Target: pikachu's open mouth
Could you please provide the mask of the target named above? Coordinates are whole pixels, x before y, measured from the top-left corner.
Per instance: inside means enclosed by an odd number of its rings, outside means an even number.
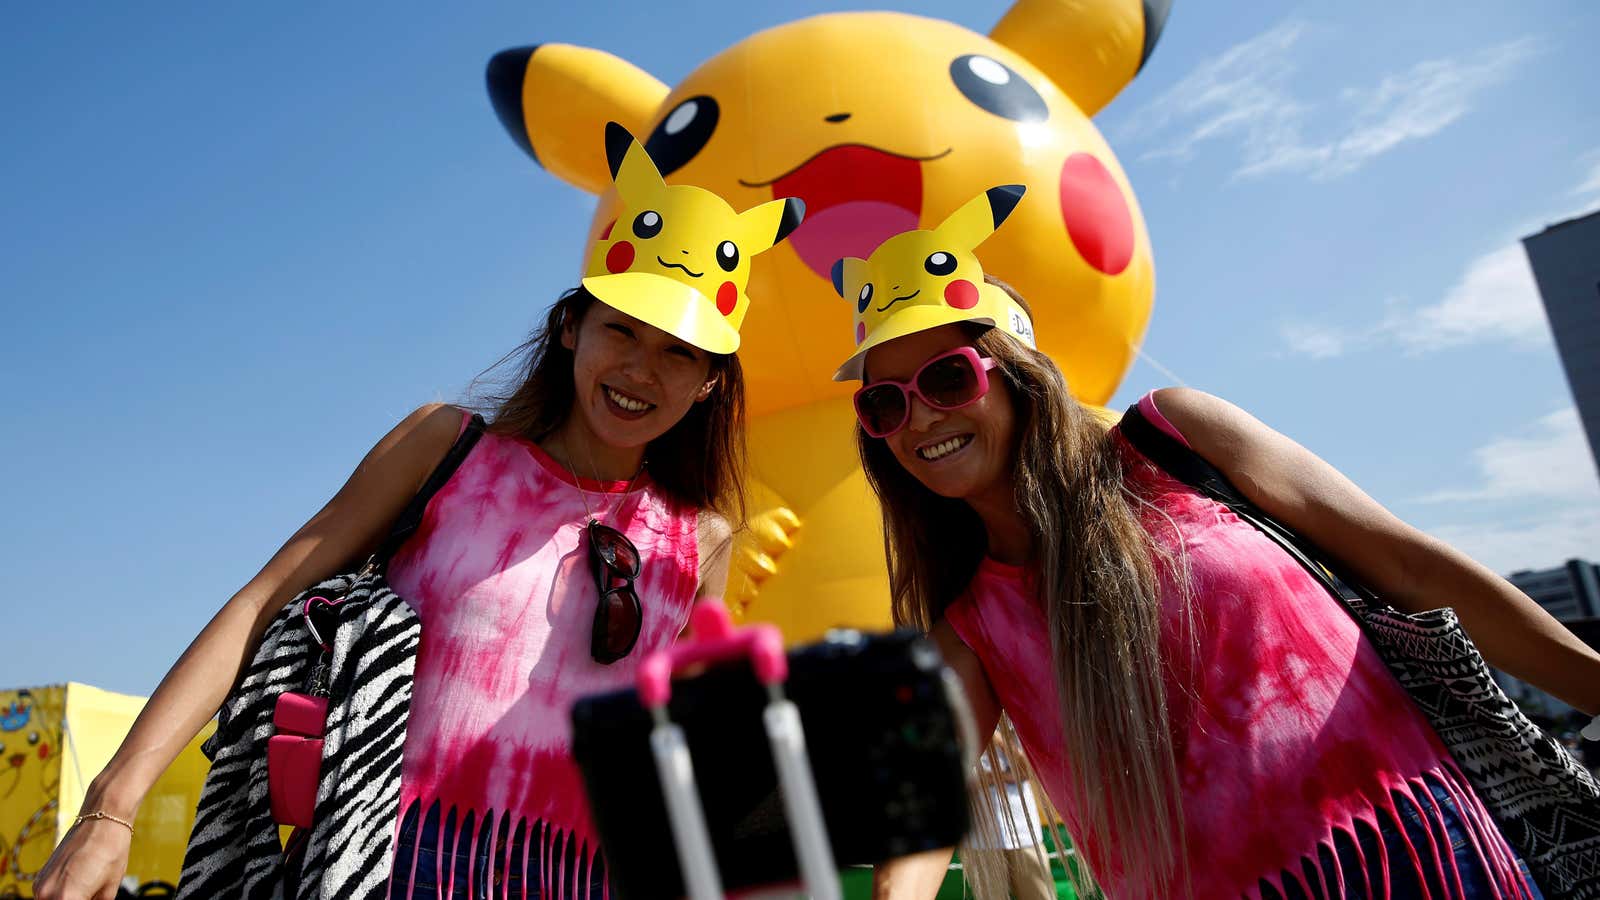
[[[909,157],[858,144],[830,147],[770,184],[774,197],[799,197],[806,205],[806,220],[787,240],[806,265],[821,278],[829,280],[833,262],[845,256],[865,258],[887,238],[919,226],[923,195],[922,163],[948,155],[949,149],[929,157]]]

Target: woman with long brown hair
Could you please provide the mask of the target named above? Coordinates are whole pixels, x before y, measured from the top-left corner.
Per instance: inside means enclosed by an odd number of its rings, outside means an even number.
[[[409,715],[382,754],[402,753],[391,855],[357,863],[389,867],[389,897],[605,897],[609,884],[571,750],[569,706],[578,696],[628,685],[641,658],[677,639],[697,598],[720,595],[726,578],[733,522],[740,514],[744,397],[738,349],[751,258],[792,232],[804,211],[797,201],[777,200],[738,214],[716,195],[690,186],[667,186],[640,144],[613,123],[605,147],[621,205],[618,221],[598,240],[582,286],[563,294],[524,351],[526,361],[508,392],[490,399],[488,429],[428,504],[418,529],[387,563],[388,582],[422,621]],[[292,596],[368,555],[468,424],[467,411],[436,403],[416,410],[376,445],[344,486],[215,617],[163,681],[113,760],[91,785],[81,818],[39,877],[36,896],[50,900],[110,897],[127,866],[131,823],[143,794],[218,708],[270,622]],[[185,896],[222,896],[204,883],[210,871],[186,865]]]
[[[1527,897],[1537,891],[1446,749],[1343,609],[1287,554],[1231,512],[1152,466],[1118,431],[1073,398],[1056,364],[1035,349],[1028,303],[982,270],[972,250],[1006,218],[1022,190],[1005,186],[978,197],[934,229],[896,235],[866,260],[841,260],[834,285],[856,307],[856,350],[835,378],[863,380],[856,402],[861,460],[882,506],[895,621],[929,630],[964,681],[984,735],[1004,715],[1079,852],[1072,869],[1112,897]],[[1324,462],[1226,402],[1196,391],[1167,389],[1140,401],[1143,415],[1219,468],[1261,508],[1323,547],[1339,548],[1340,561],[1400,608],[1453,606],[1490,661],[1593,714],[1600,711],[1600,658],[1514,588],[1459,553],[1399,521]],[[876,884],[879,897],[931,897],[949,856],[937,853],[883,865]],[[963,856],[980,898],[1005,896],[980,859]]]

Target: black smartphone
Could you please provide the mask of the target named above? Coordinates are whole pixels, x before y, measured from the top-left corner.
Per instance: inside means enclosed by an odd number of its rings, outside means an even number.
[[[857,632],[834,632],[821,642],[790,650],[786,695],[799,707],[814,777],[836,864],[841,866],[877,863],[896,856],[957,844],[968,826],[965,780],[975,730],[956,676],[945,667],[934,643],[910,632],[868,636]],[[761,715],[769,697],[746,661],[717,665],[674,683],[668,713],[684,730],[711,839],[724,887],[729,892],[800,881]],[[686,894],[648,737],[654,723],[632,690],[583,698],[573,707],[574,749],[606,856],[612,891],[628,900],[681,897]]]

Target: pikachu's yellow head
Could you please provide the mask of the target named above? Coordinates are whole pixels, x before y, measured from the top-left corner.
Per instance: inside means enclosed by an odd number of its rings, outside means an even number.
[[[855,351],[833,376],[836,381],[861,379],[864,358],[872,348],[899,337],[948,324],[972,322],[996,326],[1030,347],[1036,346],[1030,316],[1002,290],[985,282],[983,269],[974,252],[1012,213],[1025,192],[1021,185],[1005,185],[989,189],[965,204],[933,229],[906,231],[883,242],[867,260],[847,256],[835,263],[832,279],[839,294],[855,306]]]
[[[759,300],[743,325],[743,359],[752,414],[848,394],[828,377],[849,345],[850,310],[833,295],[830,269],[840,257],[868,258],[887,238],[922,227],[998,182],[1024,185],[1031,198],[984,247],[985,268],[1029,298],[1044,350],[1058,361],[1080,399],[1100,404],[1109,398],[1130,362],[1148,321],[1155,286],[1149,241],[1135,198],[1114,155],[1089,119],[1133,78],[1152,49],[1167,15],[1166,0],[1017,0],[987,36],[949,22],[899,13],[855,12],[817,16],[758,32],[711,57],[673,88],[603,51],[553,43],[504,51],[490,62],[487,81],[497,113],[514,140],[556,176],[602,196],[589,236],[597,243],[629,226],[592,136],[610,119],[648,136],[643,145],[670,184],[704,187],[739,207],[790,197],[805,201],[806,221],[778,248],[754,264],[749,289]]]
[[[803,220],[804,204],[792,198],[767,202],[741,214],[713,192],[687,185],[667,185],[645,150],[625,128],[613,122],[606,125],[606,151],[618,199],[619,219],[594,241],[582,285],[599,300],[709,352],[727,354],[740,348],[739,330],[750,304],[746,291],[751,259],[791,233]]]

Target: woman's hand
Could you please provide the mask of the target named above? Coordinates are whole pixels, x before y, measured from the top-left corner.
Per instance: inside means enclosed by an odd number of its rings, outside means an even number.
[[[34,883],[34,896],[39,900],[114,900],[129,861],[132,832],[127,827],[109,820],[86,820],[71,829],[40,871]]]

